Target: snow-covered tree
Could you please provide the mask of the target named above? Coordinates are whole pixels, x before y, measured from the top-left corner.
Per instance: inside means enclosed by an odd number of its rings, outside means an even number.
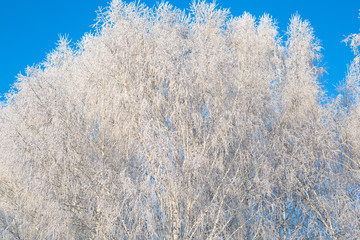
[[[164,2],[151,9],[142,4],[113,0],[108,8],[99,15],[94,32],[85,35],[80,42],[74,45],[64,38],[60,39],[57,48],[38,66],[28,68],[25,75],[21,74],[0,110],[0,233],[2,238],[10,239],[352,239],[360,238],[359,181],[360,108],[359,104],[359,63],[357,55],[349,71],[347,88],[354,92],[332,104],[323,103],[324,94],[318,83],[322,72],[320,46],[308,21],[304,21],[297,15],[291,18],[286,36],[279,35],[274,20],[266,14],[258,20],[248,13],[233,18],[227,9],[218,9],[215,4],[194,1],[189,12],[179,10]],[[350,38],[355,50],[358,42],[358,34]],[[344,99],[352,99],[346,105]]]

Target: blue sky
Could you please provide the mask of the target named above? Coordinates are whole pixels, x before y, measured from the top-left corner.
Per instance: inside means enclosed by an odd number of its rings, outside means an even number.
[[[63,0],[59,1],[39,0],[4,0],[1,5],[0,24],[1,31],[0,44],[0,95],[6,93],[14,82],[18,73],[24,73],[25,68],[41,62],[50,51],[54,48],[59,36],[67,34],[73,42],[78,41],[84,33],[90,31],[96,17],[96,11],[99,6],[103,7],[107,6],[109,0]],[[335,86],[344,79],[347,67],[353,57],[349,47],[340,42],[349,34],[359,32],[360,24],[359,14],[360,0],[326,0],[303,0],[299,1],[283,0],[249,0],[245,1],[239,0],[218,0],[217,4],[224,8],[230,8],[232,15],[239,16],[245,11],[249,12],[257,17],[267,13],[277,20],[280,33],[286,31],[290,16],[297,12],[305,19],[309,20],[315,31],[315,35],[320,39],[323,47],[323,63],[328,73],[323,76],[322,82],[331,97],[335,95]],[[169,2],[180,8],[188,8],[191,0],[170,0]],[[156,0],[143,1],[149,6],[156,4]]]

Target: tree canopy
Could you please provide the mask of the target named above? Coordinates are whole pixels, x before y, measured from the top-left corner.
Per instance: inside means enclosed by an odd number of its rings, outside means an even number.
[[[360,35],[354,34],[347,38],[355,56],[337,99],[327,100],[319,83],[322,75],[320,46],[309,23],[296,15],[291,18],[286,34],[280,35],[273,19],[266,14],[258,20],[248,13],[238,17],[231,16],[229,11],[204,2],[193,2],[188,13],[164,2],[151,9],[142,4],[113,0],[107,8],[99,14],[93,33],[85,34],[80,42],[73,44],[61,37],[56,49],[39,65],[28,68],[25,75],[20,75],[0,110],[0,236],[6,239],[360,239],[360,67],[358,50]]]

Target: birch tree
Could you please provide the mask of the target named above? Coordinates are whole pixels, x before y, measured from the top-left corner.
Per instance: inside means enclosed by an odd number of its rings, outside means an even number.
[[[360,230],[358,183],[359,108],[356,104],[347,112],[340,95],[337,102],[324,105],[324,94],[319,84],[322,72],[320,46],[309,23],[296,15],[292,17],[286,34],[281,37],[274,20],[267,14],[258,19],[247,12],[238,17],[231,16],[229,11],[204,2],[193,2],[188,13],[173,7],[168,3],[161,3],[151,9],[142,4],[113,0],[107,8],[99,14],[93,33],[87,33],[76,45],[61,37],[56,48],[40,65],[28,68],[25,75],[20,75],[0,110],[0,233],[2,238],[11,239],[327,239],[358,238]],[[359,67],[356,57],[349,71],[348,84],[357,84]],[[352,87],[352,99],[358,99],[359,89]],[[356,34],[351,41],[356,46]]]

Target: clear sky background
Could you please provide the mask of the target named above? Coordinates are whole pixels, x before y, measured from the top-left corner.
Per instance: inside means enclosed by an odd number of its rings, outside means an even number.
[[[106,7],[110,0],[62,0],[58,1],[46,0],[2,0],[0,15],[0,96],[4,95],[10,88],[19,73],[24,73],[25,68],[43,61],[48,53],[55,47],[60,35],[68,35],[73,42],[80,40],[83,34],[91,30],[90,26],[94,23],[99,6]],[[336,95],[335,87],[344,79],[347,67],[353,57],[350,48],[341,42],[348,34],[360,32],[360,24],[359,14],[360,0],[249,0],[217,0],[217,4],[224,8],[230,8],[232,16],[240,16],[245,10],[258,18],[265,13],[270,14],[278,23],[280,33],[285,33],[290,17],[297,11],[303,19],[308,19],[315,30],[315,36],[321,40],[323,58],[323,64],[327,72],[321,80],[330,97]],[[168,0],[175,6],[188,9],[191,0]],[[156,4],[157,0],[141,0],[149,6]]]

